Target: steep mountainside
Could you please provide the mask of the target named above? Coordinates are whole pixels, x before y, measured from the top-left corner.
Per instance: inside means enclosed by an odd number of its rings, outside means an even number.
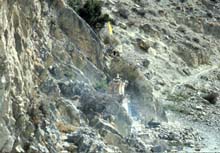
[[[102,12],[110,15],[112,21],[113,35],[109,34],[107,26],[96,32],[68,5],[68,1],[62,0],[0,0],[0,141],[0,152],[27,152],[31,153],[46,152],[54,153],[62,152],[83,153],[87,152],[120,153],[158,152],[187,150],[192,151],[220,151],[220,131],[220,115],[218,111],[220,107],[218,96],[220,85],[219,59],[220,55],[220,3],[216,0],[182,0],[178,1],[170,0],[158,1],[144,0],[102,0]],[[109,84],[118,73],[123,80],[128,80],[128,85],[125,92],[125,96],[110,94],[108,90]]]
[[[191,140],[191,151],[199,150],[204,151],[219,151],[219,126],[219,93],[219,56],[220,45],[219,47],[220,21],[219,11],[220,9],[220,2],[213,0],[185,0],[179,1],[167,0],[163,1],[139,0],[114,0],[106,1],[104,11],[110,14],[114,21],[114,35],[120,41],[121,47],[121,57],[129,63],[135,65],[145,76],[153,89],[152,93],[154,97],[159,103],[164,105],[168,116],[168,121],[175,126],[184,129],[184,127],[191,127],[200,134],[202,139],[206,139],[201,144]],[[181,140],[181,135],[177,136],[175,139]],[[165,135],[165,140],[171,139]]]

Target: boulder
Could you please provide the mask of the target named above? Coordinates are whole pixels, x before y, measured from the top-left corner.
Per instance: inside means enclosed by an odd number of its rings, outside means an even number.
[[[121,151],[116,147],[115,146],[114,150],[111,145],[106,145],[101,139],[100,135],[94,130],[88,127],[84,127],[86,128],[81,128],[77,131],[69,135],[67,139],[64,141],[66,141],[70,143],[74,143],[77,147],[78,152],[97,152],[95,151],[104,152],[110,153],[113,150],[118,153]]]
[[[160,126],[160,122],[157,122],[153,120],[152,120],[148,122],[148,126],[151,128],[156,128]]]
[[[137,38],[137,43],[138,45],[143,51],[148,52],[148,49],[154,44],[148,40],[138,39]]]
[[[154,152],[158,153],[165,152],[167,150],[167,146],[163,144],[159,145],[156,145],[151,148],[151,151]]]
[[[58,113],[57,115],[57,119],[59,119],[63,121],[73,125],[74,126],[79,126],[80,124],[80,111],[75,107],[78,105],[74,105],[74,103],[69,100],[60,99],[60,101],[58,101],[56,105]]]
[[[115,128],[121,135],[126,136],[130,133],[131,125],[131,120],[126,111],[125,108],[123,108],[120,102],[120,97],[112,97],[111,95],[99,93],[98,94],[96,93],[90,94],[92,93],[84,93],[86,94],[82,95],[80,100],[81,102],[81,108],[82,112],[84,112],[90,121],[90,123],[95,124],[91,122],[93,122],[95,116],[103,116],[103,118],[106,116],[112,116],[114,117],[114,121],[113,121]]]
[[[125,19],[128,19],[129,13],[129,11],[127,9],[121,8],[118,10],[119,15]]]

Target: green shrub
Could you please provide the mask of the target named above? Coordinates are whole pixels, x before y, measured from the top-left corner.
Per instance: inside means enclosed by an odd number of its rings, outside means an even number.
[[[106,80],[101,80],[101,81],[96,83],[95,88],[96,90],[100,90],[105,91],[108,89],[108,85]]]
[[[110,21],[110,18],[108,14],[102,14],[101,10],[102,6],[102,5],[101,1],[97,0],[87,0],[85,4],[84,3],[83,7],[80,1],[81,0],[69,0],[69,4],[79,15],[80,16],[95,30],[98,30],[102,28],[107,21]]]

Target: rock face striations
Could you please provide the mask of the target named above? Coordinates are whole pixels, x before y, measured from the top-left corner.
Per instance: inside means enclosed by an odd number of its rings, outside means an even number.
[[[69,5],[69,0],[0,0],[0,148],[0,152],[36,153],[40,152],[45,153],[74,152],[85,153],[99,152],[104,153],[142,153],[186,150],[187,151],[220,151],[219,119],[220,115],[218,111],[220,105],[219,101],[220,77],[219,65],[220,35],[220,19],[219,14],[220,3],[216,0],[182,0],[177,2],[172,0],[157,1],[143,0],[102,0],[102,11],[110,16],[113,32],[110,37],[105,28],[95,32]],[[120,88],[120,94],[112,94],[108,92],[109,84],[118,74],[126,83],[126,90]],[[162,106],[165,106],[166,114]],[[84,1],[79,4],[83,5]]]
[[[0,49],[1,49],[0,62],[0,152],[60,152],[64,151],[75,152],[135,152],[134,147],[129,146],[125,138],[130,134],[131,124],[131,119],[120,103],[121,99],[99,91],[97,90],[104,90],[105,84],[107,85],[107,77],[111,79],[110,75],[105,64],[104,55],[104,47],[95,33],[86,22],[82,19],[62,0],[36,0],[32,1],[22,0],[16,1],[6,0],[0,2]]]

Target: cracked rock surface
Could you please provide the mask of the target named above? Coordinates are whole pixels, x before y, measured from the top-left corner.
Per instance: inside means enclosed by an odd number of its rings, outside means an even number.
[[[112,19],[113,34],[112,38],[115,46],[115,50],[120,56],[111,56],[107,51],[110,46],[105,41],[109,36],[106,27],[96,32],[69,6],[67,0],[0,0],[0,136],[0,152],[31,153],[64,153],[68,152],[91,153],[95,152],[106,153],[136,153],[186,151],[220,151],[220,137],[219,133],[220,127],[219,99],[220,79],[219,63],[220,39],[220,3],[216,0],[183,0],[179,1],[169,0],[158,1],[144,0],[102,0],[102,12],[109,14]],[[126,95],[124,99],[120,96],[108,94],[108,83],[118,74],[129,82],[126,91]],[[123,105],[122,102],[128,102],[128,105]]]

